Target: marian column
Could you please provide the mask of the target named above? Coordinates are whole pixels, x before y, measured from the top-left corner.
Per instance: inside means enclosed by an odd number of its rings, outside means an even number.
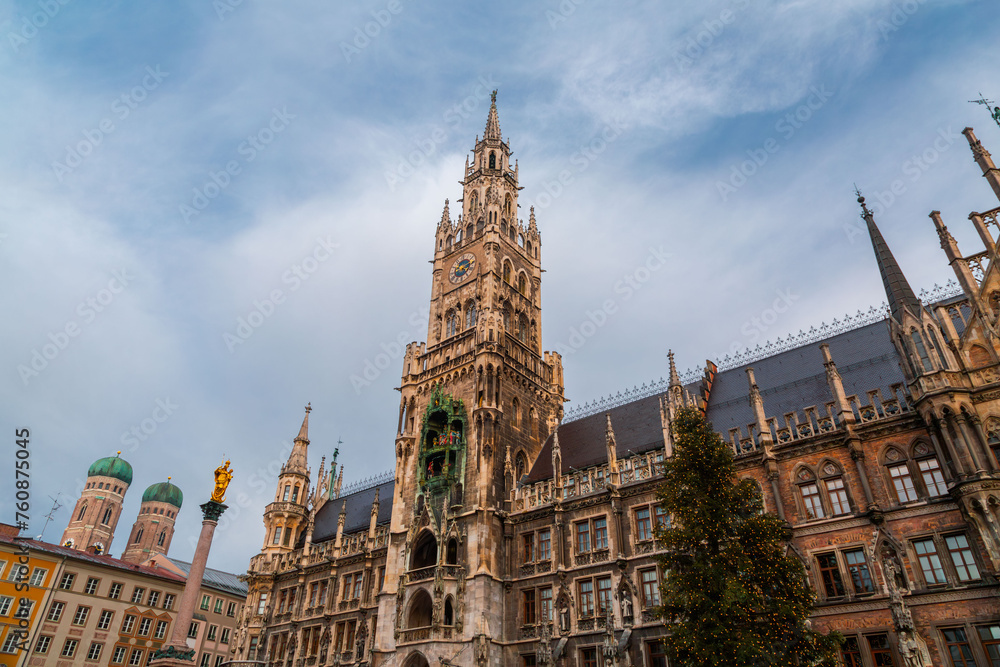
[[[167,667],[194,665],[195,650],[188,647],[187,642],[188,630],[194,614],[215,529],[221,516],[228,507],[223,503],[226,490],[232,477],[232,472],[227,461],[215,471],[215,488],[209,501],[200,506],[203,513],[202,529],[181,599],[179,611],[169,642],[162,648],[153,654],[149,664],[152,667]]]

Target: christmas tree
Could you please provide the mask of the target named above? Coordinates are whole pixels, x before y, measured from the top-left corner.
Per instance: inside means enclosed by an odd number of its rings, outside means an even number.
[[[672,521],[657,530],[657,538],[667,552],[660,558],[665,574],[661,590],[663,605],[658,611],[668,624],[670,635],[665,643],[670,663],[679,667],[798,666],[837,666],[840,633],[825,635],[810,630],[808,617],[816,599],[808,584],[802,563],[786,550],[787,525],[775,515],[764,513],[758,485],[749,480],[737,481],[732,452],[698,410],[680,409],[673,421],[674,455],[665,464],[665,480],[659,491],[659,499]]]

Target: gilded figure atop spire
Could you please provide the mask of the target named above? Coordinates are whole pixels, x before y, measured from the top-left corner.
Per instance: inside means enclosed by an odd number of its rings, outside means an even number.
[[[227,460],[215,470],[215,487],[210,499],[215,502],[222,503],[225,498],[225,494],[229,484],[233,476],[233,472],[230,466],[231,461]]]

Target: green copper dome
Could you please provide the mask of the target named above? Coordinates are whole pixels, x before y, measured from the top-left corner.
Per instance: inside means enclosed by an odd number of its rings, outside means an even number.
[[[152,485],[146,489],[142,497],[142,502],[163,502],[168,503],[180,509],[183,501],[183,493],[178,487],[168,482],[161,482]]]
[[[133,470],[131,465],[126,461],[117,456],[115,457],[108,457],[100,459],[93,463],[88,470],[88,477],[98,476],[111,477],[130,485],[133,478]]]

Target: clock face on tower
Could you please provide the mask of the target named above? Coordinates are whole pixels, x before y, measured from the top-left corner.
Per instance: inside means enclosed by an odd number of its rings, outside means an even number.
[[[473,253],[465,253],[454,263],[449,276],[451,283],[458,284],[462,282],[470,276],[475,268],[476,258]]]

